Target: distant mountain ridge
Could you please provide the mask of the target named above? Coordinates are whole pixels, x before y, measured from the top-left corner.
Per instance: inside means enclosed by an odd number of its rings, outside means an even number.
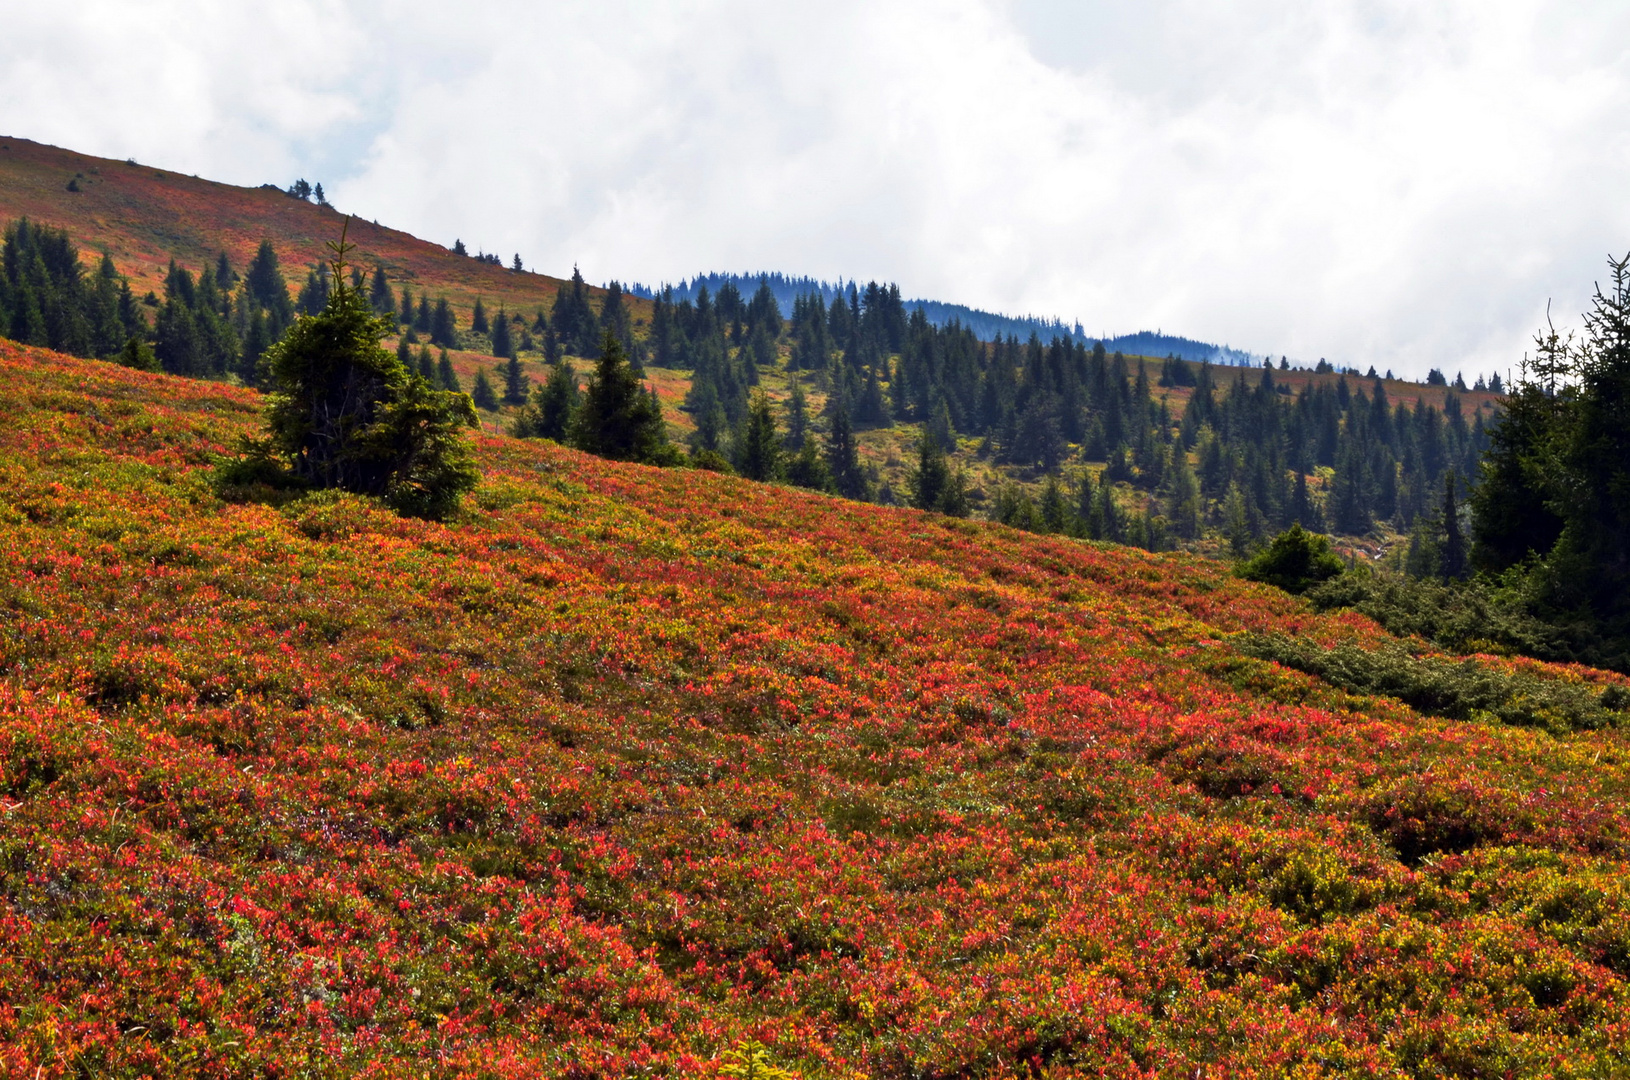
[[[1013,336],[1025,341],[1033,333],[1046,341],[1058,336],[1087,343],[1102,341],[1107,349],[1136,355],[1159,356],[1175,355],[1181,359],[1233,366],[1251,366],[1261,358],[1231,347],[1153,331],[1101,337],[1087,333],[1079,321],[1071,324],[1061,319],[1030,315],[1014,316],[936,300],[912,299],[903,302],[907,311],[921,310],[935,327],[957,322],[985,341]],[[784,316],[790,316],[797,297],[818,292],[826,303],[861,287],[858,282],[839,279],[834,283],[806,276],[790,277],[781,273],[725,274],[714,272],[656,288],[639,284],[627,286],[629,293],[649,300],[662,290],[671,286],[675,299],[694,300],[702,287],[714,295],[727,282],[749,297],[762,283],[768,284]]]

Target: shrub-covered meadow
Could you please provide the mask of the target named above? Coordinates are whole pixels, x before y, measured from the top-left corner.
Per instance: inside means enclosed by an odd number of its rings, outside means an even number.
[[[1362,615],[1312,615],[1303,602],[1196,557],[1162,556],[840,500],[693,471],[618,464],[523,440],[480,439],[483,482],[451,521],[427,525],[355,496],[219,494],[209,463],[260,422],[254,393],[0,344],[0,1076],[714,1077],[752,1057],[805,1077],[1162,1076],[1614,1076],[1630,1072],[1630,900],[1625,803],[1630,767],[1619,675],[1491,657],[1477,686],[1548,684],[1555,700],[1596,702],[1590,724],[1507,724],[1483,705],[1449,718],[1355,691],[1435,672],[1322,681],[1306,649],[1388,651],[1394,641]],[[1291,635],[1297,668],[1264,659],[1263,635]]]

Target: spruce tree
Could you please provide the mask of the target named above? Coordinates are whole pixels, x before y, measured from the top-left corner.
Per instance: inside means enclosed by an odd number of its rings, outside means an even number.
[[[786,479],[794,485],[825,493],[834,491],[834,484],[826,459],[817,448],[815,440],[806,438],[796,454],[789,457],[786,462]]]
[[[943,449],[934,434],[925,426],[922,430],[918,442],[918,460],[916,466],[908,472],[907,481],[911,505],[919,510],[938,511],[951,484],[951,470]]]
[[[371,283],[369,301],[374,310],[385,316],[394,316],[396,308],[395,300],[383,267],[376,264]]]
[[[501,307],[499,313],[492,321],[490,330],[492,347],[491,351],[493,356],[505,359],[511,358],[515,355],[509,319]]]
[[[458,335],[454,315],[450,305],[445,298],[439,298],[436,303],[429,330],[431,342],[445,349],[458,348]]]
[[[788,426],[786,441],[787,448],[792,451],[800,451],[808,440],[809,419],[806,396],[803,391],[800,379],[796,371],[791,371],[791,390],[785,406]]]
[[[290,299],[286,282],[281,271],[277,255],[269,240],[262,240],[244,276],[244,282],[250,297],[266,312],[269,337],[274,340],[280,337],[293,320],[294,306]],[[322,271],[326,276],[326,265]]]
[[[1442,508],[1444,539],[1441,549],[1440,566],[1442,576],[1448,580],[1457,580],[1466,575],[1467,557],[1465,538],[1460,525],[1456,495],[1456,483],[1454,473],[1446,473]]]
[[[654,395],[643,391],[621,345],[611,333],[603,335],[599,360],[584,392],[570,434],[571,443],[578,449],[611,459],[656,464],[672,464],[677,455],[668,444],[660,406]]]
[[[432,518],[444,517],[480,479],[461,429],[475,421],[469,398],[432,389],[414,376],[379,342],[388,328],[355,288],[345,286],[345,258],[350,249],[343,236],[332,245],[335,284],[321,314],[298,322],[267,357],[274,394],[268,410],[269,448],[299,479],[319,487],[334,487],[382,497],[401,513]]]
[[[478,408],[488,411],[495,411],[499,406],[499,401],[486,369],[478,369],[471,396],[474,403]]]
[[[437,380],[445,391],[457,393],[462,391],[461,383],[452,364],[447,350],[443,347],[440,351],[437,366]]]
[[[524,374],[520,360],[511,352],[504,368],[504,378],[505,388],[503,398],[504,404],[517,405],[523,404],[527,401],[529,378]]]
[[[827,439],[827,460],[836,491],[847,498],[859,501],[870,501],[873,495],[870,481],[860,462],[857,444],[847,411],[841,404],[833,410],[830,432]],[[841,302],[834,300],[834,308]]]
[[[163,370],[153,351],[139,335],[131,335],[117,358],[120,365],[140,371],[155,372]]]
[[[735,440],[733,465],[739,474],[751,480],[765,481],[777,478],[780,472],[781,445],[775,422],[773,408],[767,396],[759,392],[754,395],[744,422]]]
[[[569,363],[563,361],[551,367],[549,376],[543,385],[532,392],[530,401],[517,417],[511,432],[518,437],[545,438],[560,442],[566,441],[579,400],[579,392],[576,375]]]
[[[490,329],[488,320],[482,299],[478,297],[475,302],[473,311],[471,328],[474,333],[481,334],[488,334]]]
[[[1044,531],[1050,534],[1068,534],[1074,531],[1073,514],[1057,477],[1053,475],[1048,475],[1037,508],[1040,522]]]

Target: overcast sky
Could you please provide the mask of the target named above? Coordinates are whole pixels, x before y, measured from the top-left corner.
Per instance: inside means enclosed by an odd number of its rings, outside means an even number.
[[[1160,329],[1255,351],[1422,374],[1430,365],[1470,372],[1511,368],[1553,299],[1560,322],[1574,322],[1609,253],[1630,248],[1630,3],[1484,0],[1127,0],[882,0],[546,3],[299,0],[252,5],[124,0],[0,1],[0,132],[238,183],[321,181],[338,207],[449,245],[455,238],[548,271],[653,283],[716,269],[898,281],[905,294],[1081,320],[1092,333]]]

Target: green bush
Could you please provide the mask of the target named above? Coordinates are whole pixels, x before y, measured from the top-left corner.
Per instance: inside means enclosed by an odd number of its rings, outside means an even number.
[[[1317,676],[1348,692],[1397,698],[1422,713],[1460,720],[1491,718],[1506,724],[1542,728],[1553,732],[1614,727],[1626,721],[1622,695],[1615,686],[1599,692],[1588,685],[1496,671],[1471,659],[1460,661],[1416,657],[1400,645],[1371,651],[1351,644],[1327,650],[1310,641],[1279,634],[1247,633],[1234,640],[1239,651]]]
[[[1237,572],[1243,578],[1272,585],[1295,594],[1301,594],[1316,585],[1341,575],[1347,567],[1331,549],[1327,537],[1307,532],[1297,523],[1274,538],[1266,549],[1240,566]]]

